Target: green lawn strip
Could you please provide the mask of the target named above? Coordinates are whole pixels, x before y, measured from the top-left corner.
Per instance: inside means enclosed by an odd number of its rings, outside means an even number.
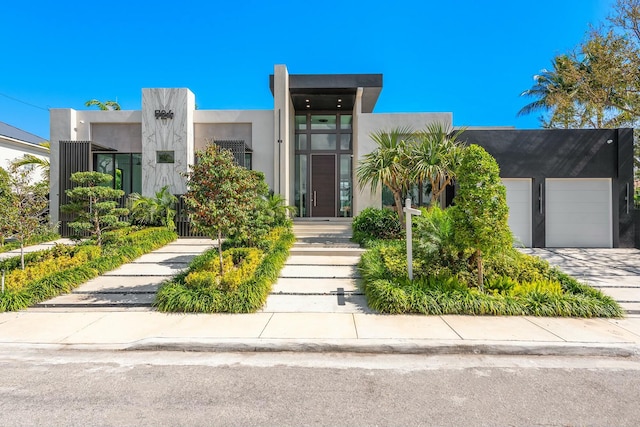
[[[51,232],[36,236],[26,241],[25,247],[38,244],[43,243],[54,241],[59,239],[62,237],[57,233]],[[10,241],[12,242],[7,242],[3,245],[0,246],[0,253],[6,252],[20,248],[20,243],[15,241]]]
[[[218,249],[214,248],[195,258],[190,264],[188,269],[163,285],[158,292],[154,305],[159,311],[170,312],[213,313],[221,312],[234,313],[244,313],[255,312],[263,306],[268,296],[272,286],[277,280],[280,271],[284,265],[288,256],[289,250],[295,240],[293,233],[287,228],[276,228],[269,238],[272,242],[264,252],[259,264],[255,269],[255,273],[234,286],[225,285],[225,279],[206,283],[201,276],[197,277],[196,274],[212,269],[218,259]],[[198,280],[188,281],[189,274]]]
[[[406,257],[402,260],[396,255],[391,261],[388,253],[397,250],[398,242],[379,242],[371,244],[361,258],[359,268],[363,281],[362,286],[369,306],[379,312],[393,314],[413,314],[508,315],[556,316],[571,317],[622,317],[625,313],[613,299],[558,270],[550,267],[546,261],[524,254],[515,255],[517,265],[504,266],[497,262],[496,271],[509,271],[510,276],[498,275],[488,280],[484,292],[476,288],[467,286],[461,279],[445,269],[440,270],[440,274],[419,276],[410,281],[406,275],[400,272],[402,268],[406,269]],[[518,271],[518,265],[526,265],[526,271]]]
[[[177,239],[177,234],[165,228],[147,228],[124,235],[112,236],[110,243],[104,246],[101,255],[88,259],[81,264],[37,278],[27,283],[19,290],[8,290],[0,296],[0,312],[20,310],[56,296],[70,291],[84,283],[106,272],[117,268],[123,264],[131,261],[146,253],[159,248]],[[47,251],[40,251],[36,253],[28,254],[29,262],[37,262],[38,257],[43,258]],[[1,265],[8,267],[16,262],[15,257],[3,261]]]

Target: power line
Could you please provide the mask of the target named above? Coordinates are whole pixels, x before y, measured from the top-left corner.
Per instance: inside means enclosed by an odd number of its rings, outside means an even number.
[[[48,108],[44,108],[30,103],[19,99],[8,95],[3,93],[0,93],[0,96],[2,96],[15,101],[41,110],[48,111],[50,110]]]

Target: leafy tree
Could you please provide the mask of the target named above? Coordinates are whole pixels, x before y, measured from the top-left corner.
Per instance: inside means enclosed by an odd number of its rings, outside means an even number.
[[[164,226],[173,230],[175,227],[176,205],[178,201],[177,197],[171,194],[168,189],[168,186],[163,186],[161,190],[155,193],[155,197],[146,197],[136,193],[130,194],[127,201],[130,212],[130,218],[133,223],[144,225]]]
[[[459,188],[454,199],[454,204],[451,208],[451,217],[455,226],[454,237],[457,246],[471,252],[470,263],[475,263],[477,268],[478,287],[483,290],[483,256],[506,251],[512,247],[512,237],[508,224],[508,209],[506,201],[506,191],[499,177],[499,167],[494,158],[481,147],[476,145],[471,145],[466,150],[459,169],[458,178]]]
[[[102,246],[102,233],[107,230],[122,227],[129,224],[119,218],[128,215],[129,210],[125,208],[119,208],[116,200],[124,196],[124,191],[112,188],[108,186],[113,179],[111,175],[98,172],[76,172],[71,175],[71,182],[78,186],[65,191],[72,202],[60,208],[64,212],[76,214],[76,219],[68,225],[79,234],[88,233],[96,239],[97,245]]]
[[[437,122],[428,124],[425,129],[414,134],[415,144],[410,145],[409,161],[411,165],[411,176],[414,183],[422,183],[429,182],[431,186],[431,195],[432,201],[431,206],[435,206],[436,202],[442,193],[454,178],[461,161],[464,148],[462,144],[458,139],[463,129],[453,132],[448,125]]]
[[[188,190],[185,196],[185,201],[193,226],[197,231],[205,233],[218,240],[218,247],[220,267],[220,274],[224,275],[224,267],[222,253],[222,239],[223,235],[230,237],[247,231],[246,227],[261,198],[259,175],[237,165],[231,152],[212,144],[197,152],[198,162],[191,166],[188,175]]]
[[[102,102],[96,99],[92,99],[90,100],[85,102],[85,106],[89,107],[93,106],[97,106],[100,110],[104,111],[115,110],[121,110],[121,107],[117,101],[107,100],[109,101]]]
[[[10,193],[3,195],[2,205],[0,209],[1,226],[3,230],[3,235],[13,236],[20,243],[21,255],[21,268],[24,269],[24,246],[29,239],[45,230],[47,221],[46,214],[48,206],[47,196],[48,186],[41,183],[32,183],[31,169],[12,166],[10,169],[9,178]]]
[[[377,147],[374,151],[365,155],[356,169],[356,174],[361,188],[370,183],[371,189],[374,193],[379,186],[386,185],[393,194],[395,207],[403,226],[403,198],[414,183],[412,178],[410,157],[406,142],[413,134],[413,129],[406,127],[400,127],[388,131],[380,130],[370,135]]]

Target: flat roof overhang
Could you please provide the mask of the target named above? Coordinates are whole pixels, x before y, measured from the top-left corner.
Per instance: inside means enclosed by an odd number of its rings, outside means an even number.
[[[328,110],[333,111],[339,110],[350,111],[354,109],[356,92],[358,88],[363,88],[362,113],[372,113],[382,88],[382,74],[290,74],[289,79],[289,88],[293,104],[296,111],[303,111],[307,110],[320,111]],[[274,76],[270,74],[270,90],[273,95]]]

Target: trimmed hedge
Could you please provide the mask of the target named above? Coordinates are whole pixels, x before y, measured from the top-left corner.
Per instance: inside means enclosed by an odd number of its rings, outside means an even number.
[[[488,315],[518,315],[584,317],[622,317],[624,313],[620,306],[613,299],[558,270],[550,267],[546,261],[520,253],[513,257],[519,262],[508,267],[510,275],[495,275],[486,281],[485,292],[469,286],[457,277],[449,274],[418,276],[411,282],[405,274],[398,273],[402,267],[406,268],[406,259],[402,260],[397,256],[399,242],[378,242],[362,255],[359,267],[363,280],[364,293],[371,308],[380,312],[393,314],[412,313],[436,315],[445,314]],[[494,266],[496,270],[502,270],[501,266]]]
[[[161,287],[156,297],[154,305],[159,311],[170,312],[213,313],[221,312],[236,313],[244,313],[255,312],[264,305],[272,286],[276,282],[280,272],[286,261],[289,251],[295,240],[293,233],[289,228],[279,227],[273,230],[266,239],[269,243],[269,247],[265,252],[253,275],[249,276],[236,287],[224,286],[219,286],[216,281],[207,283],[187,284],[187,277],[195,273],[210,270],[210,266],[215,263],[218,258],[218,249],[214,248],[195,258],[186,271],[178,275]],[[248,248],[237,248],[236,252],[246,251],[245,255],[251,252]]]
[[[104,245],[100,254],[95,251],[94,246],[86,244],[80,245],[75,250],[81,253],[85,251],[99,255],[94,257],[88,256],[85,262],[26,282],[20,289],[7,290],[4,294],[0,294],[0,312],[18,310],[26,308],[40,302],[70,291],[89,280],[114,269],[151,251],[159,248],[177,239],[177,234],[165,228],[148,228],[137,231],[128,230],[129,234],[121,235]],[[30,264],[47,258],[47,250],[26,255]],[[14,258],[3,261],[1,265],[19,265],[19,261]]]

